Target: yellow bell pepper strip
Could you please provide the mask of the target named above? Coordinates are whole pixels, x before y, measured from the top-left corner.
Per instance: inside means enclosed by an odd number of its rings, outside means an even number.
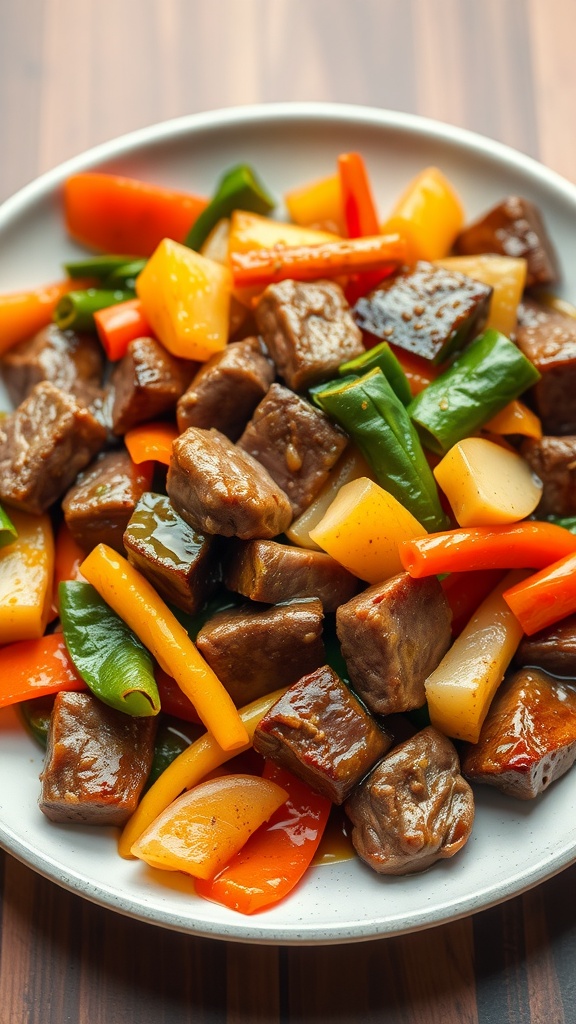
[[[459,197],[441,171],[435,167],[427,167],[411,181],[393,209],[390,216],[382,226],[382,233],[398,232],[408,241],[411,263],[420,260],[434,260],[447,255],[464,224],[464,212]]]
[[[504,592],[504,599],[518,620],[525,633],[531,635],[549,626],[576,611],[576,552],[555,562]]]
[[[275,202],[256,175],[253,169],[248,164],[238,164],[227,171],[220,180],[215,193],[208,205],[198,217],[185,238],[184,244],[198,251],[218,221],[231,215],[234,210],[240,209],[262,215],[270,213],[274,208]]]
[[[447,573],[481,569],[543,568],[576,551],[576,536],[562,527],[548,522],[525,521],[511,525],[461,528],[402,541],[399,546],[400,559],[404,569],[416,578]]]
[[[66,280],[32,289],[0,295],[0,356],[16,344],[29,338],[51,322],[56,306],[64,295],[79,288],[88,288],[95,283],[89,279],[78,281],[67,279]]]
[[[335,174],[294,189],[284,195],[284,202],[291,219],[296,225],[324,230],[342,236],[346,235],[342,204],[342,193],[339,174]]]
[[[479,607],[437,667],[425,680],[426,697],[432,725],[448,736],[473,743],[478,741],[481,728],[493,697],[516,650],[523,635],[522,628],[503,598],[503,593],[526,575],[524,570],[515,570],[506,575]]]
[[[543,434],[542,425],[538,416],[519,399],[514,399],[492,418],[484,424],[483,428],[491,433],[501,435],[519,435],[541,440]]]
[[[54,542],[51,521],[48,515],[37,516],[14,509],[11,513],[11,519],[18,535],[12,543],[0,548],[0,645],[21,640],[38,638],[43,635],[52,612],[52,589],[54,569]]]
[[[252,775],[227,775],[205,781],[177,798],[149,827],[132,846],[131,853],[155,868],[168,871],[179,870],[201,879],[212,879],[238,852],[254,832],[286,801],[287,792],[273,781]]]
[[[93,585],[103,598],[136,634],[166,672],[173,677],[194,705],[203,723],[225,750],[236,750],[247,743],[247,733],[230,696],[215,674],[202,657],[184,629],[148,581],[125,559],[106,545],[98,544],[80,566],[83,576]]]
[[[170,764],[154,784],[143,796],[136,810],[125,826],[119,841],[119,854],[130,859],[132,845],[165,808],[186,789],[190,789],[197,784],[207,775],[239,753],[250,748],[255,730],[261,719],[286,690],[280,689],[260,698],[241,709],[239,715],[247,733],[247,739],[242,748],[230,751],[222,748],[211,733],[207,732],[192,744]]]
[[[5,510],[0,505],[0,547],[2,547],[13,542],[17,536],[17,532],[15,527]]]
[[[139,464],[149,461],[157,461],[169,466],[171,459],[173,441],[178,437],[178,431],[175,425],[164,421],[158,421],[141,424],[129,430],[124,436],[124,442],[133,462]]]
[[[264,778],[272,780],[288,792],[288,799],[272,816],[267,824],[262,826],[250,837],[245,845],[216,877],[208,881],[196,880],[196,894],[247,915],[255,913],[274,904],[289,894],[301,879],[314,858],[325,829],[332,804],[330,800],[312,790],[303,782],[284,769],[267,761],[263,774]]]
[[[86,685],[76,670],[67,650],[64,638],[61,633],[53,633],[36,639],[17,641],[0,648],[0,708],[19,702],[56,693],[62,690],[80,691],[86,689]]]

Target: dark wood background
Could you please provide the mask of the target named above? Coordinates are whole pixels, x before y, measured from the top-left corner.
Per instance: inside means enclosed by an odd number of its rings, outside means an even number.
[[[183,114],[224,106],[282,100],[322,100],[358,103],[420,113],[490,135],[536,157],[576,181],[576,134],[574,130],[576,3],[567,0],[0,0],[0,201],[45,170],[92,145],[138,127]],[[376,1024],[571,1024],[576,1018],[576,867],[513,901],[457,923],[406,937],[325,948],[256,947],[185,936],[126,919],[87,903],[39,877],[7,855],[0,853],[0,1024],[303,1024]]]

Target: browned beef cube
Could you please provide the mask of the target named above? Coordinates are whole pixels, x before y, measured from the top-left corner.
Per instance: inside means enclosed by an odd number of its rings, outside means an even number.
[[[45,765],[42,774],[41,810],[51,821],[90,825],[124,825],[135,809],[151,768],[156,724],[155,717],[137,718],[111,708],[89,693],[62,692],[57,694],[51,716]]]
[[[67,493],[62,503],[65,520],[74,539],[84,550],[89,551],[98,543],[105,543],[123,554],[123,535],[137,502],[150,485],[150,474],[140,466],[134,464],[125,450],[107,452],[100,455],[88,469],[81,473],[72,487]]]
[[[435,363],[443,362],[452,353],[461,350],[465,344],[481,331],[487,320],[492,288],[462,274],[421,261],[413,268],[400,273],[386,281],[367,296],[359,299],[354,308],[355,321],[366,332]]]
[[[191,379],[195,364],[187,360],[177,358],[171,354],[153,337],[141,337],[130,342],[126,354],[117,364],[112,379],[113,400],[112,407],[112,426],[115,434],[122,435],[137,424],[172,412]]]
[[[527,461],[534,472],[543,482],[543,492],[537,511],[537,515],[576,516],[576,435],[560,437],[543,436],[539,439],[526,439],[521,446],[521,453]]]
[[[323,614],[321,601],[314,599],[280,606],[264,608],[250,605],[221,612],[209,620],[199,631],[196,642],[198,649],[231,695],[236,705],[240,707],[278,688],[291,685],[302,677],[323,665],[326,661],[322,636]]]
[[[453,856],[465,845],[471,833],[474,817],[474,803],[472,790],[460,773],[458,756],[452,742],[429,726],[393,749],[358,786],[345,805],[345,809],[354,826],[351,836],[353,844],[360,857],[379,874],[401,875],[424,870],[439,860]]]
[[[331,668],[323,666],[298,681],[284,694],[261,720],[254,735],[254,746],[257,751],[289,770],[337,804],[342,804],[354,787],[391,745],[391,739],[369,714]]]
[[[291,280],[267,286],[255,310],[257,324],[280,375],[289,387],[295,390],[301,390],[321,380],[336,376],[339,364],[358,355],[364,351],[360,332],[354,323],[342,290],[336,283],[328,281],[307,282],[303,283]]]
[[[463,756],[462,769],[467,778],[474,782],[482,782],[495,786],[508,795],[523,799],[533,799],[570,768],[576,758],[576,693],[572,687],[540,670],[524,668],[507,679],[498,690],[482,727],[478,743],[468,746]]]
[[[171,463],[167,478],[167,491],[173,506],[180,516],[199,532],[250,539],[256,537],[272,537],[284,532],[293,518],[288,498],[259,463],[218,431],[190,427],[173,444]]]
[[[389,714],[421,707],[425,702],[424,681],[440,662],[451,642],[451,611],[437,578],[413,579],[405,572],[382,583],[368,588],[337,610],[337,633],[353,687],[371,710],[376,713]]]
[[[258,403],[266,393],[275,376],[274,365],[266,353],[263,343],[256,337],[249,337],[241,341],[227,345],[225,349],[211,357],[199,370],[188,389],[179,400],[177,408],[177,420],[180,433],[191,426],[217,429],[234,441],[239,437]]]
[[[574,398],[576,391],[576,319],[554,309],[531,301],[526,301],[519,307],[518,324],[516,339],[518,346],[527,358],[536,366],[542,377],[533,390],[538,413],[542,420],[544,432],[551,435],[576,434],[576,402]]]
[[[493,253],[513,257],[521,257],[527,260],[527,272],[526,287],[555,284],[559,276],[557,257],[538,208],[527,199],[516,196],[509,196],[463,230],[455,241],[455,251],[460,254],[469,255],[484,253]]]
[[[576,614],[573,614],[530,636],[523,636],[514,658],[515,664],[539,668],[551,674],[576,680]]]
[[[71,330],[62,331],[54,324],[50,324],[31,338],[11,348],[2,358],[2,375],[12,402],[16,407],[28,396],[35,385],[43,381],[49,381],[62,391],[74,395],[81,406],[88,406],[99,396],[104,364],[102,347],[94,335],[77,333]]]
[[[162,494],[145,493],[139,500],[131,516],[124,535],[124,545],[128,559],[154,586],[161,596],[170,603],[190,614],[195,613],[209,596],[220,577],[220,566],[216,551],[214,537],[198,533],[175,512],[168,498]]]
[[[259,404],[238,443],[243,450],[247,451],[262,464],[290,499],[293,513],[296,517],[307,508],[324,483],[348,442],[347,436],[324,415],[307,401],[279,384],[272,384],[267,394]]]
[[[291,546],[268,540],[256,540],[243,544],[234,545],[224,572],[224,581],[227,588],[257,602],[276,604],[298,598],[319,597],[325,612],[334,612],[337,607],[356,593],[360,584],[354,576],[326,553]]]
[[[42,382],[34,387],[30,394],[12,415],[0,420],[0,500],[7,504],[35,514],[42,513],[67,490],[77,475],[103,446],[106,439],[106,431],[89,411],[79,405],[74,397],[61,391],[49,382]]]

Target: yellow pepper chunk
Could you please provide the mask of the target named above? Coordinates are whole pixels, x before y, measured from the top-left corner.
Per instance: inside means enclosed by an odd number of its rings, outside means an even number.
[[[10,544],[0,548],[0,645],[22,640],[35,639],[43,636],[50,616],[54,570],[54,542],[51,521],[48,515],[35,516],[11,508],[10,518],[17,532],[17,539]]]
[[[292,190],[284,195],[284,200],[288,211],[293,222],[298,225],[334,232],[342,236],[346,236],[343,213],[342,193],[339,175],[335,174]]]
[[[371,478],[371,470],[361,453],[353,445],[349,445],[331,471],[325,483],[311,503],[292,523],[286,531],[286,535],[293,544],[314,550],[320,550],[319,546],[310,536],[310,531],[316,527],[322,519],[338,493],[345,484],[360,477],[366,477]]]
[[[471,437],[463,440],[452,447],[433,471],[438,484],[447,496],[459,526],[486,526],[516,522],[529,516],[539,503],[542,492],[542,482],[534,474],[526,461],[519,454],[485,438]]]
[[[485,328],[494,328],[509,336],[514,333],[517,321],[517,309],[523,294],[526,278],[527,264],[525,259],[492,254],[480,254],[468,256],[453,256],[435,261],[438,265],[450,270],[462,273],[471,278],[493,288],[488,320]]]
[[[447,255],[464,224],[464,212],[460,199],[441,171],[435,167],[428,167],[419,173],[411,182],[394,207],[389,218],[382,226],[382,234],[398,232],[408,243],[413,261],[439,259]]]
[[[224,348],[228,339],[229,314],[232,280],[229,268],[205,257],[183,245],[166,238],[159,245],[138,277],[135,285],[146,317],[159,340],[172,355],[192,360],[206,361],[210,356]]]
[[[366,477],[362,477],[348,483],[343,486],[319,523],[309,532],[312,540],[355,575],[370,583],[378,583],[404,570],[398,552],[398,545],[403,540],[425,535],[427,531],[391,494]]]

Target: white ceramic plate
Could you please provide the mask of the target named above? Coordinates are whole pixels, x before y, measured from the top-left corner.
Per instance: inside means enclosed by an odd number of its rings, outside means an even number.
[[[567,774],[541,799],[528,803],[515,802],[481,787],[477,791],[477,815],[471,839],[462,854],[412,878],[381,878],[355,860],[312,870],[296,892],[277,907],[249,919],[197,898],[185,876],[154,872],[140,863],[123,861],[117,856],[114,831],[50,824],[37,808],[42,754],[22,730],[12,709],[0,713],[0,843],[12,854],[53,881],[93,901],[133,917],[186,932],[244,941],[301,944],[344,942],[411,931],[447,921],[488,907],[543,881],[576,860],[576,777]],[[62,261],[79,253],[65,235],[61,220],[60,186],[72,171],[97,167],[209,194],[222,170],[241,160],[252,162],[279,198],[287,188],[333,172],[335,158],[340,151],[361,150],[367,161],[383,215],[414,173],[430,163],[441,167],[461,194],[470,218],[513,191],[533,199],[540,205],[564,266],[563,295],[576,299],[576,262],[573,257],[576,230],[576,188],[523,155],[464,131],[411,116],[355,107],[293,104],[217,112],[185,118],[129,135],[73,160],[29,185],[0,208],[0,291],[6,291],[58,279]]]

